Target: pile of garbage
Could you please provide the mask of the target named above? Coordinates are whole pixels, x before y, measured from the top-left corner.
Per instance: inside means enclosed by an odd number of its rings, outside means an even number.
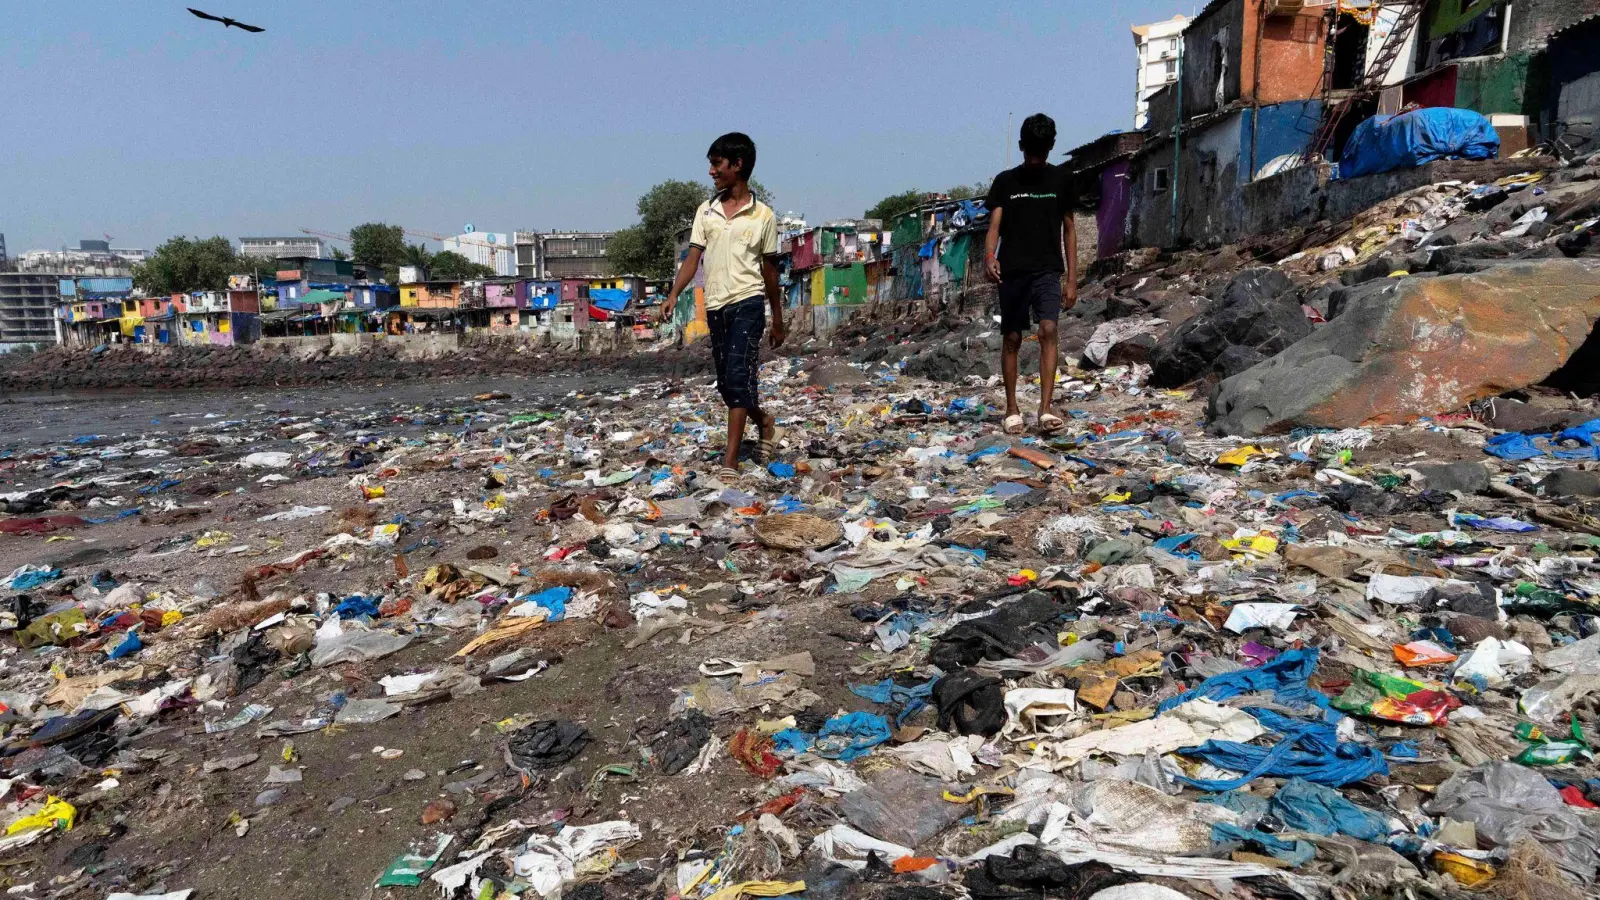
[[[417,406],[352,404],[317,415],[250,414],[135,435],[6,448],[0,542],[0,628],[4,629],[1,861],[18,898],[232,896],[264,878],[299,896],[596,897],[1267,897],[1586,896],[1600,874],[1600,783],[1592,761],[1600,683],[1600,408],[1543,391],[1404,424],[1301,429],[1273,438],[1216,437],[1203,430],[1204,390],[1155,387],[1152,365],[1107,358],[1063,369],[1056,396],[1069,427],[1053,437],[1003,435],[992,379],[935,383],[906,374],[907,362],[778,359],[762,368],[762,389],[784,429],[779,456],[718,481],[721,411],[705,380],[546,398],[485,394]]]

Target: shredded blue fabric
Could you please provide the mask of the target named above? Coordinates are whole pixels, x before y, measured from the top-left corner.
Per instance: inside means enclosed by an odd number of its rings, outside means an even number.
[[[138,507],[132,508],[120,511],[112,515],[103,517],[85,517],[83,520],[89,523],[98,525],[120,520],[139,514],[142,509]]]
[[[1271,856],[1292,866],[1299,866],[1309,862],[1315,857],[1315,847],[1310,842],[1301,840],[1287,840],[1261,831],[1248,829],[1224,823],[1214,823],[1211,838],[1218,844],[1237,843],[1252,843],[1260,846]]]
[[[785,729],[774,734],[773,738],[776,751],[798,754],[809,752],[815,740],[815,735],[795,729]]]
[[[548,610],[550,614],[547,621],[553,622],[562,620],[566,613],[566,604],[573,594],[573,588],[564,586],[555,586],[523,599],[532,602]]]
[[[60,578],[62,574],[61,570],[54,568],[42,569],[16,573],[10,579],[8,585],[11,590],[20,591],[28,591],[39,587],[46,583]]]
[[[119,659],[138,652],[143,647],[142,642],[137,632],[129,631],[121,642],[114,648],[110,650],[108,656],[112,659]]]
[[[1296,777],[1284,784],[1270,802],[1270,811],[1291,829],[1322,835],[1344,834],[1363,841],[1382,842],[1389,832],[1388,822],[1382,815],[1353,803],[1336,791]]]
[[[375,618],[379,616],[379,603],[375,600],[369,599],[361,595],[352,595],[344,600],[332,610],[332,614],[342,619]]]
[[[902,704],[902,708],[896,717],[896,726],[902,725],[905,719],[924,707],[931,694],[937,679],[932,679],[920,685],[906,686],[898,684],[891,679],[886,679],[876,684],[851,685],[850,690],[857,695],[878,704],[886,705],[892,703]]]
[[[1590,447],[1597,447],[1597,435],[1600,435],[1600,418],[1596,418],[1584,422],[1561,431],[1556,436],[1556,440],[1573,440]]]
[[[1536,458],[1545,455],[1543,451],[1536,447],[1527,435],[1517,432],[1492,436],[1485,444],[1485,452],[1502,459],[1517,461]]]
[[[1316,668],[1319,657],[1317,648],[1285,651],[1270,662],[1257,668],[1225,673],[1206,679],[1194,688],[1159,704],[1158,712],[1162,713],[1191,700],[1204,697],[1218,702],[1247,693],[1274,692],[1280,702],[1301,706],[1313,704],[1327,709],[1328,697],[1309,688],[1308,679]]]
[[[872,748],[889,740],[891,733],[887,720],[879,715],[862,712],[855,712],[834,716],[826,722],[819,733],[813,747],[823,757],[849,762],[870,753]]]
[[[1265,727],[1284,736],[1279,743],[1269,748],[1229,741],[1208,741],[1197,747],[1179,749],[1180,754],[1206,761],[1217,767],[1245,773],[1238,778],[1221,780],[1180,778],[1186,783],[1204,791],[1225,791],[1237,789],[1262,776],[1289,778],[1299,777],[1315,783],[1338,787],[1388,772],[1388,765],[1381,752],[1373,747],[1338,740],[1335,726],[1330,720],[1310,721],[1283,715],[1269,709],[1251,707],[1245,709]]]

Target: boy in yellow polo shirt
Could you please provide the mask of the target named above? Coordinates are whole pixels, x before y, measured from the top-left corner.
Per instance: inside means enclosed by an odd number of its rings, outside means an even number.
[[[707,152],[715,195],[697,209],[692,226],[689,251],[667,294],[662,313],[664,320],[671,317],[676,300],[705,261],[705,306],[718,389],[729,411],[727,442],[718,478],[737,478],[739,450],[748,419],[758,425],[761,461],[769,461],[775,454],[780,435],[773,416],[761,408],[757,391],[761,335],[767,324],[763,298],[772,311],[771,346],[777,349],[786,338],[775,260],[780,249],[777,222],[773,211],[750,193],[749,182],[756,159],[754,142],[742,133],[728,133],[715,140]]]

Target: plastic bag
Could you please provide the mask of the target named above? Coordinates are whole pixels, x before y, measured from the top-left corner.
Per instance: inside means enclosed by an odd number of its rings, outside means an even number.
[[[1458,772],[1440,786],[1434,798],[1423,806],[1428,813],[1474,823],[1480,838],[1506,848],[1522,838],[1540,843],[1557,861],[1564,873],[1586,885],[1594,883],[1596,869],[1600,864],[1596,833],[1583,817],[1566,805],[1559,793],[1541,774],[1513,762],[1492,762],[1464,772]]]
[[[24,816],[6,826],[5,835],[9,836],[24,832],[45,829],[72,830],[78,812],[74,806],[52,795],[48,795],[44,807],[34,814]]]
[[[340,663],[358,663],[380,658],[404,649],[413,639],[413,635],[403,635],[380,631],[349,630],[330,637],[321,637],[311,652],[311,662],[313,666],[322,667]]]
[[[1461,706],[1461,702],[1444,691],[1442,687],[1372,671],[1357,670],[1351,685],[1331,702],[1334,707],[1345,712],[1413,725],[1432,725],[1445,723],[1449,711]]]

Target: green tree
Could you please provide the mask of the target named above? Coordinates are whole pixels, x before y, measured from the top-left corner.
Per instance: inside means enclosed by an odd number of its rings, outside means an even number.
[[[690,224],[699,205],[711,196],[711,189],[706,185],[695,182],[670,180],[656,185],[640,198],[636,206],[640,219],[637,225],[619,232],[608,245],[607,253],[616,272],[656,278],[670,278],[675,268],[676,234]]]
[[[398,265],[403,257],[405,245],[403,230],[400,226],[374,222],[370,222],[356,226],[350,230],[352,256],[356,261],[376,265]]]
[[[351,258],[349,253],[338,247],[333,247],[331,251],[331,257],[336,260],[347,260]]]
[[[765,185],[755,179],[751,179],[749,183],[749,187],[753,195],[756,199],[770,207],[774,208],[774,195]]]
[[[256,277],[258,283],[265,278],[274,278],[280,267],[278,260],[274,257],[267,257],[246,255],[240,254],[237,259],[236,266],[233,271],[234,274],[250,274]]]
[[[919,206],[924,200],[926,192],[913,189],[890,195],[865,211],[864,218],[881,219],[886,227],[890,227],[893,219]]]
[[[452,251],[443,251],[432,256],[428,269],[430,278],[441,280],[461,280],[491,277],[496,274],[492,267],[473,262],[463,255]]]
[[[978,182],[970,185],[957,185],[951,188],[947,192],[952,199],[960,200],[984,197],[988,191],[988,182]]]
[[[406,245],[400,261],[401,265],[416,267],[425,271],[431,262],[433,255],[425,246],[419,243]]]
[[[146,261],[135,266],[133,272],[134,286],[152,296],[199,290],[224,290],[229,275],[239,273],[243,264],[228,239],[220,236],[202,239],[179,236],[170,239],[159,246]]]
[[[692,223],[694,214],[700,204],[714,195],[713,187],[702,183],[671,180],[656,185],[640,198],[636,207],[640,219],[637,224],[616,232],[607,246],[607,254],[616,272],[641,275],[650,278],[669,278],[675,273],[677,234]],[[759,181],[751,180],[750,187],[753,197],[771,207],[775,195]]]

